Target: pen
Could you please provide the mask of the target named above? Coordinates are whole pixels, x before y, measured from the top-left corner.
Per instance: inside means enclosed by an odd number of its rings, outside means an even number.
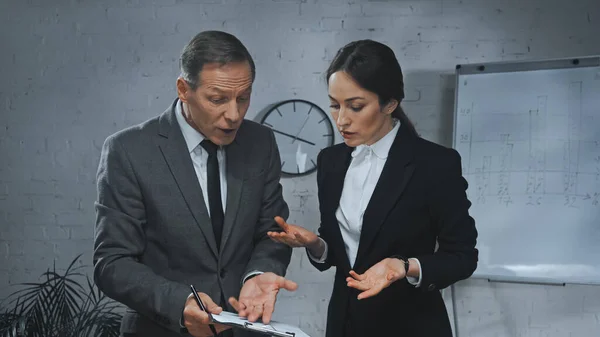
[[[209,318],[209,320],[212,319],[210,312],[207,309],[204,305],[199,296],[194,286],[195,285],[190,285],[192,291],[196,301],[199,307],[208,314]],[[210,328],[215,337],[217,337],[217,332],[213,324],[209,324],[209,328]]]

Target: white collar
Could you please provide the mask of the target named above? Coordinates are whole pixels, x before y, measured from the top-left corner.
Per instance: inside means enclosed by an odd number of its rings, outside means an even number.
[[[205,139],[204,135],[203,135],[191,126],[188,123],[183,115],[182,101],[178,100],[175,111],[176,118],[183,134],[188,150],[190,153]]]

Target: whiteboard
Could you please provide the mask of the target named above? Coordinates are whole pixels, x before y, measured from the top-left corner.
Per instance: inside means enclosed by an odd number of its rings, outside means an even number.
[[[469,184],[467,193],[472,205],[470,212],[475,220],[478,233],[479,263],[473,277],[510,282],[600,284],[600,57],[586,57],[575,59],[549,60],[534,62],[509,62],[462,65],[457,66],[453,146],[461,155],[463,173]]]

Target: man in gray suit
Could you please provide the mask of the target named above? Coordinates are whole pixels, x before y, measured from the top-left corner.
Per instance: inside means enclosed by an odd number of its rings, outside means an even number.
[[[291,249],[270,239],[266,232],[278,230],[274,216],[289,216],[288,205],[283,201],[280,180],[280,158],[272,130],[245,119],[256,71],[252,58],[241,42],[229,33],[208,30],[195,36],[184,49],[181,58],[181,75],[177,81],[178,98],[164,113],[139,125],[125,129],[107,138],[103,147],[97,177],[98,194],[94,249],[94,276],[96,284],[105,294],[128,307],[121,325],[121,335],[126,336],[211,336],[207,314],[199,308],[190,292],[190,284],[195,285],[208,310],[214,313],[234,309],[251,321],[261,318],[267,324],[272,314],[279,289],[296,290],[297,284],[283,278],[291,257]],[[221,336],[253,336],[246,331],[233,331],[223,326],[216,326]]]

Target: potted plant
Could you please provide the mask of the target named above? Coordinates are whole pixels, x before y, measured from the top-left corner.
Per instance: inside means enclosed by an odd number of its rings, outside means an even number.
[[[38,283],[22,283],[23,288],[9,295],[5,301],[6,305],[0,306],[0,337],[118,337],[121,316],[118,303],[113,301],[104,295],[87,276],[79,271],[82,267],[73,267],[81,255],[79,255],[71,263],[62,276],[56,270],[56,266],[42,274],[43,281]],[[82,279],[86,280],[85,286],[77,281]]]

